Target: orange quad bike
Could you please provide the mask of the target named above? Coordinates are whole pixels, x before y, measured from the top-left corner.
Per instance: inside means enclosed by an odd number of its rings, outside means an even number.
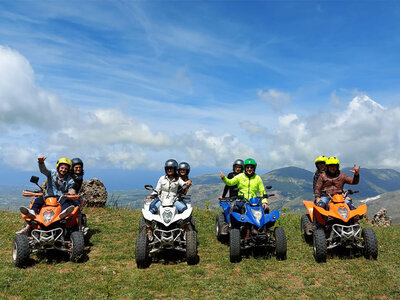
[[[357,249],[362,252],[366,259],[377,259],[378,253],[378,248],[376,236],[372,228],[366,228],[362,229],[359,220],[363,218],[367,211],[367,206],[364,204],[356,208],[351,210],[345,201],[346,197],[351,194],[359,192],[350,190],[343,193],[332,196],[325,192],[330,199],[327,211],[322,207],[317,206],[313,201],[303,201],[309,213],[301,216],[301,230],[307,243],[313,244],[314,257],[317,262],[326,262],[328,252],[335,248],[342,247],[353,249]]]
[[[16,267],[24,267],[28,264],[30,253],[55,249],[69,253],[69,257],[71,261],[78,262],[84,254],[84,234],[79,230],[78,221],[79,206],[75,207],[72,212],[66,215],[61,215],[61,207],[60,200],[64,197],[73,200],[79,200],[79,195],[63,195],[60,197],[50,196],[44,197],[45,203],[38,214],[33,218],[21,213],[22,217],[29,226],[27,234],[16,235],[13,242],[12,253],[12,258]],[[39,197],[43,196],[43,189],[39,191],[29,191],[25,190],[21,193],[26,197]],[[37,185],[39,178],[33,175],[30,180]],[[32,208],[33,201],[30,203]]]

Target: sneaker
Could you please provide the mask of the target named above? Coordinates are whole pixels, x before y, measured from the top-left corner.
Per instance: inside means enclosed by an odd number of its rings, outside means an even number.
[[[81,233],[82,231],[83,235],[87,235],[87,234],[89,231],[89,227],[83,226],[81,228]]]
[[[33,210],[23,206],[20,207],[20,212],[28,217],[32,219],[35,219],[36,215],[34,211]]]
[[[59,216],[61,219],[64,218],[72,213],[75,207],[71,205],[72,206],[70,206],[62,211]]]

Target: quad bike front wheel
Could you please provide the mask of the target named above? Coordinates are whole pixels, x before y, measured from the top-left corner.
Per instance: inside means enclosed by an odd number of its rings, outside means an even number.
[[[145,226],[146,228],[146,222],[144,218],[145,217],[142,217],[139,222],[139,231],[140,233]]]
[[[71,241],[71,247],[70,260],[74,262],[76,262],[80,261],[84,253],[84,248],[85,242],[83,233],[80,231],[76,231],[72,232],[70,237]]]
[[[198,262],[197,249],[197,232],[193,230],[194,231],[190,231],[186,232],[186,256],[187,264],[190,265],[194,265]]]
[[[20,268],[26,266],[27,263],[29,259],[30,253],[29,244],[27,236],[23,235],[17,235],[14,239],[13,243],[12,254],[13,264],[14,262],[15,266]]]
[[[224,226],[225,222],[225,218],[223,213],[218,213],[216,217],[215,226],[215,233],[218,241],[222,242],[224,241],[224,237],[222,234],[222,227]]]
[[[313,241],[312,234],[307,234],[307,233],[312,226],[309,215],[305,214],[301,216],[301,233],[303,236],[306,243],[311,244]]]
[[[229,237],[230,245],[230,261],[233,263],[240,262],[241,260],[241,248],[240,233],[239,229],[235,228],[231,229]]]
[[[325,233],[323,229],[319,228],[313,232],[313,247],[315,260],[319,263],[322,262],[326,262],[327,254],[327,249]]]
[[[287,256],[287,244],[286,235],[284,229],[281,227],[276,227],[274,231],[275,241],[275,251],[276,259],[279,260],[286,260]]]
[[[364,228],[362,231],[363,242],[364,250],[364,257],[367,259],[372,259],[376,260],[378,256],[378,250],[377,239],[375,234],[372,228]]]
[[[140,232],[138,236],[137,235],[135,254],[135,258],[137,265],[137,267],[141,269],[146,268],[150,265],[149,251],[148,238],[147,234],[145,231],[141,231],[143,232]]]

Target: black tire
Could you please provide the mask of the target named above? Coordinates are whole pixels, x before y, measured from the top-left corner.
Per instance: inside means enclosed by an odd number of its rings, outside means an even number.
[[[216,217],[215,226],[215,232],[217,239],[221,242],[223,242],[225,240],[225,236],[223,235],[222,234],[222,227],[225,223],[225,218],[223,213],[218,213]]]
[[[146,228],[146,222],[143,216],[140,220],[139,225],[139,231],[140,233],[145,226]]]
[[[12,256],[13,262],[15,266],[20,268],[26,266],[29,260],[30,253],[29,244],[27,236],[23,235],[18,235],[14,238],[12,252]]]
[[[274,231],[275,241],[275,251],[276,259],[279,260],[286,260],[287,256],[287,244],[286,235],[284,229],[281,227],[276,227]]]
[[[326,262],[327,254],[327,249],[325,233],[323,228],[319,228],[313,232],[313,244],[314,256],[315,260],[319,263],[322,262]]]
[[[80,231],[76,231],[72,232],[70,237],[71,241],[71,247],[70,260],[74,262],[79,262],[83,256],[84,252],[84,248],[85,242],[83,233]]]
[[[310,215],[305,214],[301,216],[301,232],[303,236],[306,243],[310,244],[314,241],[313,240],[312,234],[308,235],[306,232],[306,227],[311,225],[312,224],[310,219],[309,216]]]
[[[190,231],[186,232],[186,256],[187,264],[190,265],[194,265],[198,262],[197,249],[197,232],[195,231]]]
[[[240,233],[239,229],[234,228],[230,230],[229,238],[230,244],[230,261],[233,263],[240,262],[241,260],[241,248]]]
[[[137,265],[137,267],[141,269],[146,268],[148,267],[150,263],[149,254],[149,249],[147,233],[146,232],[142,232],[137,236],[135,254],[135,258]]]
[[[372,259],[376,260],[378,256],[378,250],[377,239],[375,234],[372,228],[366,228],[362,230],[363,243],[364,247],[364,255],[366,259]]]

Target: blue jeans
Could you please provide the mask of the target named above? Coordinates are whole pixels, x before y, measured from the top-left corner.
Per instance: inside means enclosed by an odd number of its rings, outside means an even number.
[[[320,207],[322,207],[327,210],[329,209],[328,204],[330,199],[327,197],[321,196],[321,200],[323,200],[318,203],[319,208]],[[353,205],[352,206],[352,201],[350,200],[345,199],[345,203],[351,208]]]
[[[161,205],[161,202],[159,198],[155,198],[150,204],[149,207],[149,211],[154,214],[156,214],[158,210]],[[174,205],[179,213],[181,213],[187,209],[187,206],[185,202],[183,201],[175,201]]]
[[[40,210],[45,203],[44,199],[43,197],[39,197],[35,199],[32,206],[32,210],[37,214],[41,211]],[[72,200],[63,197],[59,203],[61,204],[61,211],[62,211],[72,205],[75,206],[79,206],[78,203]]]

